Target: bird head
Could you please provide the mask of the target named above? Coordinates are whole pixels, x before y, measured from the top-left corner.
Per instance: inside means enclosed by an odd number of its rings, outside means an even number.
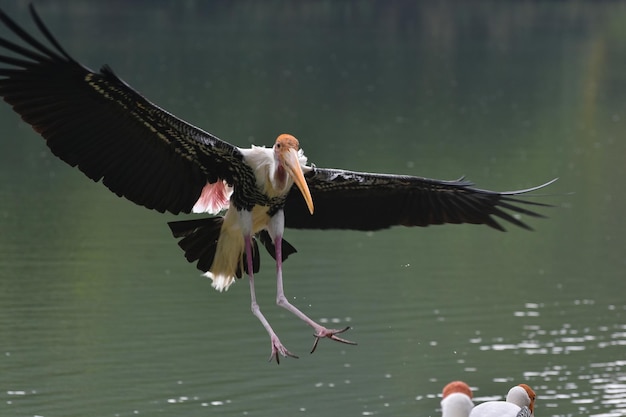
[[[312,198],[301,167],[299,155],[299,142],[294,136],[287,134],[280,134],[276,140],[274,147],[275,156],[280,165],[292,179],[301,192],[311,214],[314,212],[314,208]]]
[[[442,397],[444,398],[453,393],[460,393],[465,395],[471,399],[473,397],[471,389],[468,384],[462,381],[452,381],[446,385],[443,389],[442,393]]]
[[[534,391],[531,387],[526,384],[519,384],[519,387],[523,388],[526,393],[528,396],[529,402],[530,400],[528,407],[532,414],[533,416],[534,414],[534,408],[536,397],[536,395]]]
[[[526,384],[519,384],[519,385],[512,387],[507,394],[506,399],[507,402],[510,402],[515,404],[522,408],[527,406],[533,417],[534,415],[534,410],[536,395],[532,388]]]

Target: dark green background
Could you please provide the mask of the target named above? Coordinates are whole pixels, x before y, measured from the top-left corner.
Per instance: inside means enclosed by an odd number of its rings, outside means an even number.
[[[286,238],[300,250],[285,265],[286,292],[290,299],[314,319],[353,325],[348,337],[359,342],[357,348],[323,341],[314,355],[307,355],[313,339],[309,328],[274,305],[275,280],[272,259],[264,255],[257,285],[260,304],[287,347],[302,358],[268,365],[269,340],[250,310],[247,282],[240,282],[221,295],[184,259],[165,223],[174,216],[151,212],[118,198],[53,157],[42,140],[5,105],[0,108],[0,414],[16,416],[130,416],[135,415],[322,416],[439,416],[439,391],[450,379],[466,379],[479,399],[504,395],[510,386],[525,381],[538,392],[537,416],[626,415],[624,247],[626,80],[626,8],[624,2],[271,2],[136,2],[40,1],[38,11],[58,39],[75,58],[94,69],[107,62],[124,79],[160,106],[236,145],[271,145],[278,133],[289,132],[298,137],[310,161],[319,166],[421,175],[450,180],[465,174],[483,188],[505,190],[529,187],[560,177],[539,199],[556,207],[542,210],[549,220],[522,218],[536,229],[532,233],[510,227],[507,234],[476,226],[451,226],[416,229],[397,228],[377,233],[286,231]],[[2,2],[4,10],[33,31],[25,2]]]

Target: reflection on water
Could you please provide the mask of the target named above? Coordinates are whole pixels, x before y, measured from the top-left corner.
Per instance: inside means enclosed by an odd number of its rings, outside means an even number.
[[[626,416],[626,329],[623,215],[626,205],[623,191],[626,107],[626,39],[622,29],[626,11],[620,3],[506,2],[470,7],[455,2],[417,3],[404,7],[385,2],[299,2],[283,6],[254,2],[119,3],[120,7],[80,1],[65,5],[41,4],[40,13],[70,53],[93,67],[107,61],[126,80],[160,105],[236,144],[270,144],[277,134],[287,130],[299,137],[310,160],[320,166],[414,174],[450,179],[465,174],[483,188],[505,189],[529,187],[557,176],[561,179],[537,199],[556,206],[543,212],[549,219],[526,219],[536,232],[514,230],[504,233],[471,226],[395,229],[373,233],[287,231],[287,239],[299,249],[285,264],[286,293],[306,314],[327,324],[352,326],[350,336],[359,346],[344,346],[325,340],[311,356],[312,331],[274,305],[273,263],[264,256],[257,284],[259,302],[283,341],[300,358],[269,365],[267,335],[249,311],[249,296],[245,281],[220,295],[185,261],[165,225],[173,216],[149,212],[114,196],[55,159],[42,141],[3,105],[0,112],[0,415],[79,415],[102,416],[161,415],[227,415],[232,416],[321,415],[437,416],[441,389],[449,380],[464,379],[473,387],[479,400],[501,398],[511,385],[525,381],[538,391],[537,416]],[[20,22],[29,21],[24,4],[17,2],[6,10]]]
[[[487,341],[478,336],[468,342],[478,345],[481,351],[509,351],[516,355],[555,355],[556,359],[541,358],[542,367],[535,369],[528,367],[520,380],[529,383],[538,393],[538,407],[549,409],[551,415],[561,415],[558,410],[564,402],[569,402],[577,408],[577,415],[598,416],[622,416],[626,409],[626,361],[619,360],[586,363],[587,358],[619,358],[623,353],[623,349],[618,347],[626,345],[626,324],[598,324],[592,327],[584,325],[580,326],[575,322],[567,321],[562,323],[552,322],[550,327],[546,329],[546,323],[524,325],[523,338],[518,341],[506,340],[502,337]],[[624,312],[624,306],[609,305],[601,307],[597,306],[594,300],[585,299],[573,301],[564,306],[560,302],[550,306],[527,303],[524,309],[514,312],[514,317],[539,317],[556,313],[562,316],[575,316],[602,317],[604,313],[595,311],[599,308],[613,313],[618,309]],[[504,396],[476,396],[475,401],[502,400]],[[504,382],[510,385],[513,381],[506,377],[494,378],[494,382]],[[561,361],[562,355],[569,355],[566,361]],[[547,365],[556,362],[560,364]]]

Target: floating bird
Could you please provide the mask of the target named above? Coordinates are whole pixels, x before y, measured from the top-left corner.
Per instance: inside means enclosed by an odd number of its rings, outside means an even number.
[[[443,388],[441,404],[442,413],[442,417],[469,417],[471,411],[474,406],[472,399],[472,391],[468,384],[462,381],[454,381],[449,383]]]
[[[506,397],[506,401],[487,401],[476,406],[470,413],[469,417],[534,417],[534,407],[536,395],[529,385],[524,384],[520,384],[510,389]]]
[[[545,206],[515,197],[548,185],[510,192],[496,192],[475,188],[467,180],[443,181],[404,175],[374,174],[309,166],[296,137],[288,134],[279,135],[272,148],[259,147],[239,148],[178,118],[152,103],[117,76],[109,66],[93,71],[74,60],[51,34],[31,5],[30,14],[48,44],[37,40],[0,10],[0,20],[23,44],[0,37],[0,95],[42,137],[55,155],[96,182],[100,181],[113,192],[135,203],[160,212],[213,214],[210,218],[172,222],[169,226],[189,262],[196,262],[218,291],[226,290],[239,277],[247,273],[250,287],[252,312],[260,321],[272,340],[270,360],[296,356],[286,349],[262,313],[256,300],[254,275],[260,268],[258,243],[262,244],[277,261],[277,304],[298,317],[314,329],[313,352],[322,338],[353,344],[339,335],[350,328],[329,329],[313,321],[288,301],[283,290],[282,264],[296,249],[283,239],[284,228],[377,230],[396,225],[415,226],[449,223],[485,224],[499,230],[504,230],[495,218],[529,229],[515,214],[543,217],[522,204]]]

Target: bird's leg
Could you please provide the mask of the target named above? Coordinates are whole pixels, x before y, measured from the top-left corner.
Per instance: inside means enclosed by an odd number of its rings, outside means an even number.
[[[319,324],[311,319],[288,301],[284,293],[282,274],[282,232],[284,229],[284,221],[283,212],[279,211],[272,219],[270,223],[269,231],[274,240],[277,272],[277,293],[276,302],[280,307],[284,308],[299,318],[313,328],[315,340],[311,352],[314,352],[320,339],[323,338],[328,338],[345,344],[356,345],[356,343],[336,336],[350,329],[349,326],[342,329],[329,329]]]
[[[297,356],[293,354],[285,348],[269,323],[262,313],[256,300],[256,296],[254,282],[253,262],[252,253],[252,238],[251,234],[247,233],[244,235],[245,249],[250,287],[251,303],[251,309],[253,313],[261,323],[269,335],[271,340],[271,354],[269,360],[276,359],[277,365],[279,362],[279,354],[285,357],[290,357],[297,358]],[[244,216],[246,215],[240,212],[240,216]]]

